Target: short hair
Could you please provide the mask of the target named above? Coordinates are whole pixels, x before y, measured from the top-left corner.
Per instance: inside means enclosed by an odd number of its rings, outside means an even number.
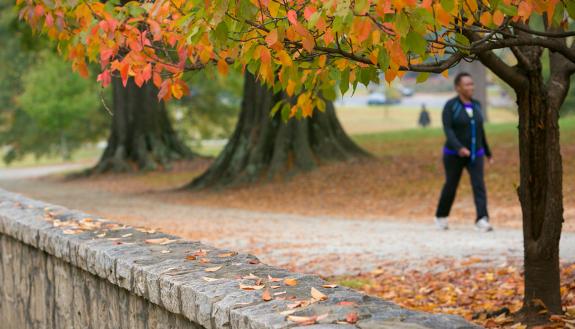
[[[457,74],[454,79],[454,85],[457,86],[459,85],[463,77],[472,77],[471,74],[470,74],[466,72],[461,72]]]

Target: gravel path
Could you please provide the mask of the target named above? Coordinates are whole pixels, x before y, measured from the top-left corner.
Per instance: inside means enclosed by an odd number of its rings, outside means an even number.
[[[264,262],[301,271],[321,273],[325,275],[346,274],[368,271],[384,263],[397,262],[408,267],[424,266],[427,261],[437,258],[453,257],[459,259],[478,257],[487,261],[499,262],[522,257],[522,236],[520,230],[498,229],[490,233],[479,233],[473,230],[472,224],[457,226],[446,232],[436,231],[431,224],[389,219],[373,220],[299,216],[286,214],[257,212],[224,208],[211,208],[177,204],[170,202],[165,193],[121,194],[80,187],[75,184],[30,178],[20,178],[0,180],[0,187],[24,195],[133,225],[160,227],[164,230],[190,239],[201,240],[218,247],[234,249],[255,254]],[[575,233],[564,233],[561,242],[561,257],[566,260],[575,260]],[[5,178],[7,174],[0,170],[0,177]]]

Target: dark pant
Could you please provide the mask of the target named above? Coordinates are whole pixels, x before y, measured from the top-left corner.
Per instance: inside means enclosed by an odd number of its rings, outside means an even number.
[[[477,215],[477,220],[485,216],[488,216],[486,191],[484,181],[484,161],[483,157],[478,157],[472,163],[470,158],[465,158],[454,155],[444,155],[443,158],[446,179],[440,197],[436,213],[436,217],[448,217],[454,200],[463,169],[466,168],[470,175],[473,192]]]

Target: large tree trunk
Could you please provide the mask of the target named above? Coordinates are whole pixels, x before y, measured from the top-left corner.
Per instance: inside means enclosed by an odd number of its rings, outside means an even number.
[[[113,89],[113,113],[111,131],[106,148],[98,164],[92,169],[92,173],[115,172],[121,172],[137,170],[154,170],[160,168],[169,168],[170,162],[178,159],[191,158],[193,154],[178,138],[171,124],[165,108],[165,104],[157,99],[158,89],[151,83],[145,83],[140,89],[133,80],[129,79],[125,88],[119,78],[114,78],[112,83]]]
[[[537,317],[541,301],[552,315],[562,313],[560,291],[559,244],[563,220],[562,175],[558,119],[559,107],[546,90],[539,65],[538,69],[533,69],[527,72],[528,84],[520,90],[516,90],[519,110],[520,185],[518,190],[523,216],[525,283],[524,314],[531,318]]]
[[[347,136],[336,117],[332,102],[328,102],[324,113],[316,111],[310,119],[282,121],[279,113],[270,119],[270,110],[277,101],[284,97],[282,93],[275,94],[268,88],[258,83],[253,75],[246,73],[242,106],[239,120],[233,134],[225,148],[208,170],[189,185],[190,188],[198,188],[232,186],[254,182],[263,179],[270,179],[280,176],[290,175],[302,171],[308,171],[326,162],[347,160],[369,156]]]

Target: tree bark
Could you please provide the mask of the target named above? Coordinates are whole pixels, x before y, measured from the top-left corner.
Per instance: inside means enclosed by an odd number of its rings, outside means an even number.
[[[90,173],[119,172],[142,170],[153,170],[161,168],[169,168],[171,161],[181,159],[190,158],[194,155],[187,146],[180,141],[171,125],[164,103],[157,100],[158,89],[151,83],[145,83],[140,89],[130,77],[125,88],[119,78],[114,78],[112,83],[113,91],[113,114],[110,134],[107,146],[98,163]]]
[[[559,245],[563,220],[562,181],[562,161],[560,151],[559,129],[558,120],[559,107],[551,100],[545,88],[539,64],[539,68],[530,70],[526,73],[528,82],[524,88],[516,90],[519,110],[520,185],[518,191],[523,217],[525,284],[525,291],[523,312],[529,317],[537,317],[541,301],[551,314],[562,314],[560,289]]]
[[[225,148],[206,172],[189,184],[188,188],[194,189],[233,186],[252,183],[260,180],[292,175],[298,172],[311,170],[322,164],[333,161],[343,161],[370,156],[355,144],[344,131],[337,119],[333,103],[328,102],[324,113],[316,111],[311,118],[299,120],[294,119],[284,122],[281,118],[280,113],[270,118],[270,111],[275,103],[285,97],[283,93],[274,94],[272,90],[258,83],[252,74],[246,73],[242,106],[239,119],[234,132]]]

